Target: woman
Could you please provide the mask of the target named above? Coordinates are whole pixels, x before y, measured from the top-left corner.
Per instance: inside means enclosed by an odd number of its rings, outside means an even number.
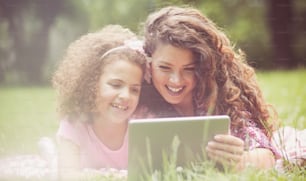
[[[270,142],[270,133],[274,131],[275,120],[269,111],[269,106],[264,100],[260,89],[257,83],[254,71],[246,62],[242,53],[234,50],[228,38],[215,24],[196,9],[185,7],[166,7],[149,15],[145,23],[144,32],[145,42],[144,49],[149,58],[147,80],[150,84],[144,85],[140,101],[142,111],[157,117],[187,116],[218,115],[225,114],[231,116],[231,134],[225,135],[217,135],[207,146],[208,156],[215,161],[231,165],[238,169],[244,168],[248,165],[252,165],[258,168],[270,168],[274,166],[275,160],[279,155]]]

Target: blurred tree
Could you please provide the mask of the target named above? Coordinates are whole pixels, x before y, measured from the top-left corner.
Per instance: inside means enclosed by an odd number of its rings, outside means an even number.
[[[24,82],[38,83],[49,78],[57,62],[69,43],[82,34],[91,31],[95,31],[108,24],[120,24],[138,33],[140,26],[149,13],[167,5],[190,5],[197,8],[205,14],[224,30],[236,47],[245,51],[250,64],[258,68],[275,67],[275,64],[284,67],[293,67],[298,64],[306,65],[305,51],[306,39],[305,33],[306,9],[305,0],[297,0],[293,1],[287,0],[272,0],[268,1],[262,0],[170,0],[166,1],[160,0],[82,0],[78,1],[72,0],[0,0],[0,82],[20,79]],[[286,17],[281,16],[286,13]]]
[[[52,25],[59,10],[60,0],[48,1],[38,1],[22,0],[24,1],[13,0],[9,1],[1,0],[0,5],[4,17],[7,19],[9,27],[9,31],[13,40],[12,43],[12,48],[14,51],[14,55],[15,59],[14,66],[16,69],[23,77],[25,82],[37,83],[41,83],[42,73],[42,67],[45,61],[47,53],[48,47],[48,35],[50,26]],[[30,27],[25,26],[27,20],[33,21]],[[25,14],[26,16],[29,19],[25,19]]]
[[[140,22],[144,21],[148,13],[148,9],[153,1],[151,0],[128,0],[124,1],[120,0],[114,0],[110,1],[106,0],[98,1],[100,0],[88,0],[84,2],[89,18],[89,26],[90,30],[96,30],[108,24],[119,24],[124,26],[136,32],[138,30]]]
[[[305,67],[306,65],[306,18],[306,1],[304,0],[295,0],[294,3],[294,8],[293,27],[293,36],[294,43],[293,41],[294,54],[297,60],[298,64],[298,66]]]
[[[297,61],[293,53],[293,14],[293,0],[269,0],[267,2],[268,10],[268,14],[267,19],[268,17],[269,26],[271,34],[272,50],[274,66],[282,68],[292,68],[297,66]]]
[[[3,18],[2,21],[5,20],[8,25],[8,35],[11,39],[11,46],[8,51],[12,54],[12,62],[9,70],[6,69],[2,71],[16,71],[20,82],[34,84],[39,84],[43,82],[43,69],[47,59],[49,48],[49,35],[50,29],[59,15],[60,13],[65,14],[73,12],[73,1],[69,0],[62,1],[62,0],[21,0],[0,0],[0,11]],[[10,61],[5,59],[0,62]]]

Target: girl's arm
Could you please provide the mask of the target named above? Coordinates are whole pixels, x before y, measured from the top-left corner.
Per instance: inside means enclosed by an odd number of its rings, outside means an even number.
[[[249,151],[244,151],[244,143],[241,139],[231,135],[216,135],[213,141],[208,142],[207,149],[208,155],[211,159],[215,161],[226,165],[230,165],[234,167],[238,170],[241,170],[248,166],[253,166],[260,169],[265,169],[273,167],[275,163],[275,159],[273,154],[271,150],[266,148],[255,148]]]
[[[58,172],[60,180],[75,180],[78,178],[78,174],[76,173],[80,173],[80,153],[79,148],[77,145],[66,139],[59,137],[58,140]]]

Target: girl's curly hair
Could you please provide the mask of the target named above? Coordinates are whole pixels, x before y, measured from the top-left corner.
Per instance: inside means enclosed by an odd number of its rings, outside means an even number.
[[[68,117],[72,120],[76,119],[88,121],[92,112],[94,112],[96,107],[95,102],[97,90],[97,85],[100,77],[103,72],[103,67],[112,61],[119,59],[126,59],[141,67],[144,72],[145,66],[145,56],[137,51],[127,48],[118,50],[103,58],[100,58],[109,50],[124,45],[124,42],[128,40],[135,39],[136,35],[129,30],[118,25],[108,25],[98,32],[86,34],[70,44],[63,59],[58,68],[55,72],[52,81],[53,85],[57,92],[58,100],[58,112],[61,117]]]
[[[244,120],[249,119],[255,120],[259,127],[263,128],[267,133],[273,130],[273,120],[276,116],[274,109],[270,109],[270,105],[266,104],[263,98],[262,93],[257,83],[254,69],[246,63],[244,54],[240,51],[235,51],[226,35],[211,20],[206,17],[199,11],[190,7],[175,7],[169,6],[149,15],[144,25],[144,31],[145,43],[144,48],[147,55],[151,57],[155,50],[158,43],[163,43],[191,50],[193,52],[197,66],[196,72],[197,84],[194,94],[194,100],[198,109],[202,115],[215,114],[226,114],[230,116],[232,121],[231,125],[237,128],[244,126]]]

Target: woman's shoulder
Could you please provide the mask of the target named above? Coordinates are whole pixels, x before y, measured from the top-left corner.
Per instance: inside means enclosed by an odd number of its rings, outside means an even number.
[[[144,115],[144,117],[148,116],[155,117],[169,117],[178,116],[178,114],[175,110],[171,104],[167,103],[164,99],[158,92],[154,86],[151,84],[145,83],[142,87],[138,108],[137,114]]]

